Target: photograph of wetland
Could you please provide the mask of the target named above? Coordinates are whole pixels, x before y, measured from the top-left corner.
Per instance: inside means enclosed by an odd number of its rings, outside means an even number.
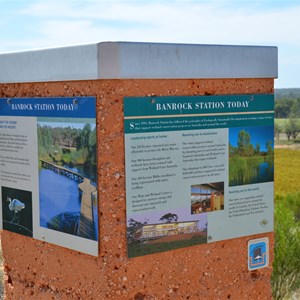
[[[229,186],[235,186],[244,185],[274,181],[274,126],[264,126],[260,127],[232,128],[229,129]]]
[[[81,237],[93,240],[98,240],[98,214],[96,177],[96,129],[95,122],[80,123],[80,119],[71,123],[66,123],[65,118],[59,122],[56,118],[55,122],[38,122],[38,128],[39,174],[40,221],[40,226],[46,228]]]

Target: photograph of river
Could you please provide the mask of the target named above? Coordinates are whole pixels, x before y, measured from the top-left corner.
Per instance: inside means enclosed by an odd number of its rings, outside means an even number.
[[[73,118],[71,123],[66,123],[66,119],[59,120],[55,118],[55,122],[45,122],[39,121],[37,130],[38,134],[39,166],[39,188],[40,210],[40,226],[49,229],[97,241],[98,237],[98,216],[96,162],[96,131],[95,120],[87,123],[78,123]]]
[[[266,126],[262,127],[232,128],[229,129],[229,186],[234,186],[268,182],[274,181],[274,126]]]

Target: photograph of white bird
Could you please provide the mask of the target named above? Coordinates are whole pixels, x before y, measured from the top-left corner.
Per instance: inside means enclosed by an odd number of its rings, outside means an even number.
[[[11,219],[11,223],[18,224],[19,224],[19,212],[23,209],[25,208],[25,204],[19,200],[18,199],[14,199],[12,200],[11,198],[7,197],[7,201],[9,202],[9,207],[10,211],[14,212],[14,215],[12,221]]]

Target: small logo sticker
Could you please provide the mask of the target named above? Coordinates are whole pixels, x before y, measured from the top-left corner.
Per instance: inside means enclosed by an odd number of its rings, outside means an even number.
[[[268,225],[268,220],[266,219],[262,219],[260,223],[260,224],[262,227],[266,227],[267,223]]]
[[[259,238],[261,239],[257,239],[248,241],[248,270],[250,271],[266,267],[269,265],[269,239],[267,238]]]

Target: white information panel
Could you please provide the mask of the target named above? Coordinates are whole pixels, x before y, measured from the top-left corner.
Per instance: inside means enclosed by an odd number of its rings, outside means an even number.
[[[124,98],[124,109],[126,176],[127,232],[128,256],[132,257],[189,246],[266,232],[273,231],[274,143],[273,139],[274,128],[273,95],[230,95],[223,96],[166,97]]]
[[[94,97],[80,97],[78,98],[24,98],[0,99],[0,206],[1,228],[9,231],[55,244],[96,256],[98,255],[98,216],[96,166],[96,109]]]

